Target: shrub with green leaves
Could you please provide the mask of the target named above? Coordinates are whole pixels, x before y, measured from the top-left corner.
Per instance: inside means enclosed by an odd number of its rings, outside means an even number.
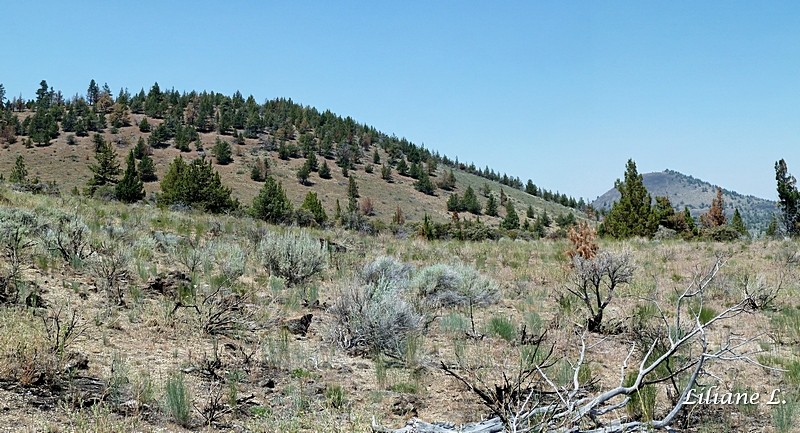
[[[262,264],[271,274],[282,278],[290,285],[297,285],[305,282],[315,275],[326,269],[328,261],[327,243],[302,232],[289,232],[281,234],[273,232],[267,232],[259,243],[259,251]]]
[[[166,412],[171,415],[175,422],[184,427],[189,427],[191,423],[191,397],[185,383],[183,374],[175,374],[168,378],[165,389],[166,397]]]
[[[411,273],[414,269],[414,267],[395,258],[390,256],[381,256],[363,266],[361,276],[365,283],[370,284],[377,284],[382,281],[395,287],[405,289],[410,281]]]

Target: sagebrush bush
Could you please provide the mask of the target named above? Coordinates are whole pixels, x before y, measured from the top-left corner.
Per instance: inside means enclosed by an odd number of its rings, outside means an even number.
[[[402,289],[382,281],[376,284],[354,284],[344,289],[331,310],[336,320],[334,327],[335,338],[341,347],[350,351],[375,354],[382,353],[396,357],[403,357],[409,340],[423,332],[424,318],[403,296]]]
[[[218,242],[214,244],[213,250],[215,260],[218,265],[221,275],[229,282],[234,282],[244,274],[247,260],[247,255],[244,249],[236,242]]]
[[[404,288],[408,285],[414,267],[395,258],[390,256],[381,256],[366,264],[362,270],[361,277],[366,284],[377,284],[382,281],[392,285],[393,287]]]
[[[58,254],[67,264],[74,265],[88,257],[92,252],[90,245],[90,229],[83,219],[78,213],[76,208],[75,213],[69,214],[58,211],[53,212],[52,218],[52,222],[48,223],[46,229],[43,234],[43,239],[47,249]]]
[[[260,257],[262,264],[271,274],[282,278],[290,285],[295,285],[303,283],[326,268],[328,263],[328,257],[327,244],[323,241],[312,237],[305,233],[288,232],[283,234],[269,232],[264,235],[259,244]]]
[[[483,275],[471,266],[463,264],[450,265],[436,264],[422,269],[414,275],[410,283],[410,287],[413,293],[428,305],[434,307],[465,306],[463,305],[484,306],[492,304],[499,300],[499,291],[497,283],[493,280]]]

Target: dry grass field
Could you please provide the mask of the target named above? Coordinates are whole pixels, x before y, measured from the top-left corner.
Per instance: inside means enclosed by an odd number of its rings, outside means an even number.
[[[621,280],[604,312],[600,332],[587,332],[587,308],[575,295],[577,270],[570,265],[568,240],[460,242],[360,235],[336,229],[321,231],[269,226],[252,219],[174,212],[142,204],[129,206],[70,196],[36,196],[2,189],[0,215],[3,299],[0,320],[0,430],[39,432],[223,431],[260,432],[369,432],[373,422],[396,429],[412,418],[461,424],[493,417],[492,411],[466,383],[492,391],[521,371],[532,372],[529,384],[542,405],[566,398],[576,384],[575,400],[618,387],[641,363],[650,342],[681,338],[699,325],[709,353],[694,390],[762,394],[758,404],[701,404],[684,407],[672,423],[678,430],[714,432],[797,432],[800,373],[799,245],[793,241],[766,240],[726,243],[633,240],[624,242],[599,241],[599,253],[624,262],[633,274]],[[623,405],[600,415],[550,421],[559,428],[588,430],[617,422],[660,420],[673,406],[674,390],[685,387],[690,369],[666,373],[675,379],[645,386]],[[58,164],[31,169],[44,178],[87,158],[83,144]],[[702,350],[699,340],[693,340],[673,355],[671,368],[692,364]],[[782,404],[768,405],[765,398],[777,388]],[[680,297],[702,285],[702,297]],[[706,280],[717,261],[722,265],[712,279]],[[680,310],[685,321],[673,326]],[[297,197],[298,185],[288,188]]]

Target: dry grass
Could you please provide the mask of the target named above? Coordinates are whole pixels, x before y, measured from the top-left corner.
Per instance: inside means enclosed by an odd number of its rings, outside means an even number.
[[[39,248],[24,266],[24,279],[40,288],[49,311],[66,305],[81,312],[87,328],[69,347],[86,355],[90,366],[79,374],[110,381],[115,358],[124,360],[129,385],[122,386],[127,400],[136,400],[133,383],[142,383],[147,372],[153,383],[152,401],[134,411],[124,412],[109,401],[89,409],[63,403],[45,411],[31,407],[31,398],[18,388],[0,389],[0,421],[23,420],[18,431],[184,431],[164,414],[164,385],[170,375],[183,370],[194,405],[202,409],[215,387],[250,399],[233,406],[213,427],[204,426],[198,409],[191,412],[192,428],[213,431],[245,428],[256,432],[319,431],[366,432],[373,414],[383,423],[398,426],[413,415],[427,420],[474,421],[487,414],[478,399],[438,369],[438,361],[452,362],[460,357],[485,373],[486,381],[517,365],[522,346],[487,332],[493,316],[509,319],[518,332],[522,324],[548,330],[547,341],[554,343],[557,358],[576,357],[580,342],[573,328],[582,321],[577,304],[559,303],[569,272],[566,241],[501,241],[478,243],[366,237],[341,231],[311,231],[312,236],[330,238],[348,247],[348,252],[335,254],[328,269],[301,287],[289,287],[250,262],[230,287],[243,298],[248,319],[238,331],[225,336],[203,334],[201,317],[190,307],[175,307],[178,300],[189,306],[191,298],[181,298],[180,290],[159,292],[145,288],[153,276],[182,268],[154,239],[196,237],[236,246],[252,256],[259,242],[259,230],[290,231],[232,217],[163,211],[141,205],[131,207],[88,201],[79,208],[95,240],[111,240],[104,224],[121,229],[132,242],[131,272],[127,275],[124,307],[102,292],[86,270],[75,269]],[[351,283],[364,264],[384,254],[420,267],[463,262],[499,283],[500,302],[484,307],[453,306],[441,309],[423,336],[408,346],[401,362],[349,355],[338,348],[329,331],[335,320],[326,309],[302,305],[303,298],[313,292],[323,305],[334,305],[336,292]],[[788,250],[799,248],[795,242],[759,241],[733,244],[599,240],[600,250],[631,249],[637,269],[630,285],[621,286],[604,319],[630,329],[635,310],[653,299],[666,304],[720,253],[731,255],[728,264],[710,291],[709,307],[720,311],[738,298],[741,273],[757,274],[766,286],[783,285],[774,303],[780,311],[759,310],[728,326],[746,335],[760,335],[756,349],[777,360],[796,359],[798,334],[789,321],[778,318],[797,308],[799,280]],[[23,384],[16,365],[36,348],[47,346],[38,314],[21,307],[0,307],[0,376]],[[617,335],[591,335],[588,354],[592,376],[600,387],[615,385],[632,337],[627,331]],[[749,386],[763,392],[775,387],[797,389],[782,373],[740,363],[712,369],[725,387]],[[76,200],[3,192],[11,205],[44,214],[44,209],[73,209]],[[723,408],[721,416],[737,427],[769,425],[773,408],[761,405],[743,415],[733,415],[737,408]],[[192,290],[202,293],[224,269],[213,259],[200,267]],[[281,323],[309,312],[315,314],[307,337],[296,337],[282,330]],[[340,384],[344,401],[333,405],[325,390]],[[378,197],[368,186],[380,183],[363,182],[361,195]],[[483,340],[465,336],[472,322]],[[376,199],[376,212],[392,212],[395,205],[384,206]],[[659,392],[657,409],[665,407],[666,395]],[[305,191],[299,184],[290,187],[298,197]],[[219,227],[214,239],[208,234],[211,227]]]

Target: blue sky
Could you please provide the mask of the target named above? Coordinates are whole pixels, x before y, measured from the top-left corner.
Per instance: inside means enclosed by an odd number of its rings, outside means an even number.
[[[791,171],[800,176],[800,2],[597,1],[502,2],[452,1],[396,2],[206,2],[202,1],[76,2],[2,2],[0,36],[4,57],[0,78],[10,96],[33,97],[41,78],[67,95],[85,92],[91,79],[136,91],[158,82],[162,88],[252,93],[259,102],[279,96],[346,115],[448,155],[494,168],[553,190],[591,199],[607,190],[623,173],[626,160],[633,157],[642,173],[671,168],[743,193],[775,198],[774,161],[785,157]]]

